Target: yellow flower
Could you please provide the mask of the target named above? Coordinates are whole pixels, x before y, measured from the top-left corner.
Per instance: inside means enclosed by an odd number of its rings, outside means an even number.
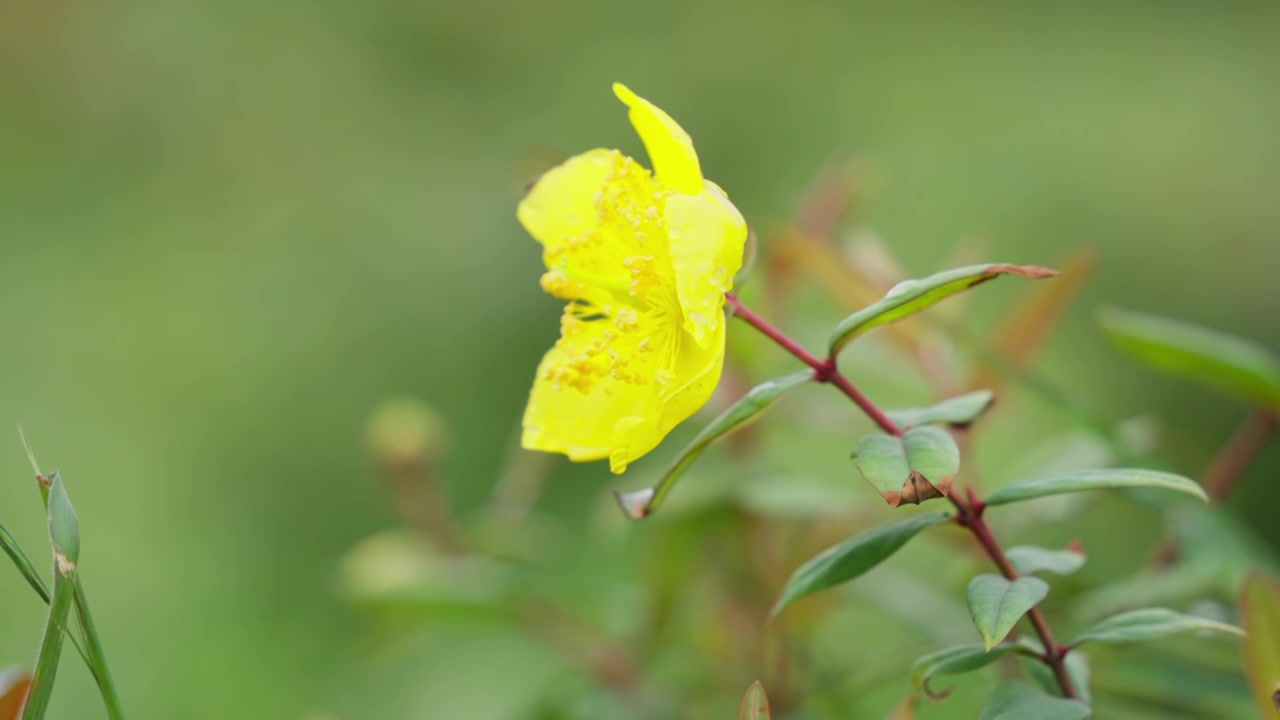
[[[523,420],[522,446],[529,449],[562,453],[577,462],[609,458],[612,472],[622,473],[628,464],[656,447],[663,437],[707,402],[722,373],[725,339],[724,296],[741,264],[747,230],[744,220],[719,187],[703,178],[689,135],[666,113],[620,84],[613,85],[614,93],[630,108],[629,117],[646,148],[655,170],[651,172],[617,150],[597,149],[578,155],[543,175],[518,208],[518,220],[544,248],[543,290],[568,302],[561,320],[561,337],[540,363]]]

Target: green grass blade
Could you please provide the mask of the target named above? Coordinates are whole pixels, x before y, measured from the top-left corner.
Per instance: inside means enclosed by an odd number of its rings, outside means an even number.
[[[83,585],[77,578],[75,582],[75,591],[74,600],[81,630],[90,655],[86,660],[93,671],[108,712],[108,717],[112,720],[119,720],[124,717],[116,687],[112,680],[103,647],[94,624]]]
[[[19,571],[47,606],[51,599],[49,591],[44,581],[37,572],[29,559],[13,537],[4,527],[0,525],[0,545],[12,560]],[[69,637],[73,646],[100,684],[99,675],[79,639],[74,634]]]
[[[4,527],[0,524],[0,545],[9,556],[19,571],[31,586],[47,605],[50,601],[50,594],[43,580],[38,574],[32,564],[13,537]]]
[[[61,553],[56,553],[55,566],[60,566],[65,570],[65,574],[56,567],[54,589],[44,635],[35,666],[32,683],[22,716],[23,720],[42,720],[51,697],[60,657],[69,613],[74,601],[74,565],[67,566],[65,558]]]

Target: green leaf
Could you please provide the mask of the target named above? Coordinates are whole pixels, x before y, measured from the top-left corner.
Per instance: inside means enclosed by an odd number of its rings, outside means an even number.
[[[739,720],[770,720],[771,716],[768,700],[760,681],[755,681],[747,690],[740,705]]]
[[[938,513],[914,516],[864,532],[827,549],[798,568],[787,581],[771,613],[775,616],[785,607],[798,599],[856,578],[892,555],[914,536],[926,528],[947,521],[950,515]]]
[[[1026,651],[1023,647],[1014,643],[1002,643],[992,648],[988,649],[981,645],[966,645],[947,648],[918,658],[913,665],[911,676],[911,682],[914,689],[933,700],[944,700],[951,692],[950,688],[935,692],[929,686],[929,680],[937,675],[965,673],[985,667],[1011,651]]]
[[[70,571],[74,572],[74,564],[79,560],[80,542],[78,518],[67,494],[59,472],[55,471],[50,477],[51,483],[48,500],[48,519],[51,539],[56,554],[60,553],[71,565]]]
[[[981,713],[979,720],[1085,720],[1091,713],[1089,706],[1082,702],[1049,696],[1025,683],[1015,681],[1005,683],[998,687]]]
[[[966,267],[943,272],[921,279],[903,281],[892,288],[881,300],[854,313],[839,323],[829,342],[829,357],[836,357],[845,346],[857,337],[874,328],[897,321],[924,310],[951,296],[1003,274],[1015,274],[1035,279],[1057,276],[1057,271],[1035,266],[1019,266],[1008,264],[985,264]]]
[[[960,462],[959,450],[954,440],[945,430],[927,425],[908,429],[901,437],[880,433],[863,437],[854,452],[855,462],[861,474],[885,499],[893,508],[905,504],[918,504],[926,500],[946,495],[959,468]]]
[[[1055,550],[1033,546],[1017,546],[1008,549],[1005,554],[1019,575],[1027,575],[1042,571],[1046,571],[1061,575],[1070,575],[1085,565],[1086,558],[1083,552],[1071,549]]]
[[[1020,577],[1013,581],[994,574],[981,574],[972,579],[968,586],[966,595],[970,613],[988,651],[1004,639],[1019,619],[1047,595],[1049,587],[1044,581],[1034,577]]]
[[[1244,631],[1235,626],[1162,608],[1145,608],[1119,613],[1103,620],[1079,634],[1071,644],[1072,648],[1086,642],[1097,642],[1114,644],[1147,641],[1182,633],[1209,630],[1244,636]]]
[[[1150,367],[1162,372],[1209,385],[1250,402],[1270,408],[1280,407],[1280,360],[1266,349],[1250,341],[1190,323],[1149,314],[1106,307],[1099,314],[1099,321],[1106,334],[1120,347]]]
[[[1202,488],[1195,482],[1179,475],[1146,469],[1088,469],[1070,471],[1044,477],[1012,483],[992,493],[985,501],[987,506],[1005,504],[1044,496],[1102,489],[1145,488],[1168,490],[1193,496],[1207,502],[1207,497]]]
[[[615,498],[626,515],[635,520],[643,519],[657,510],[679,478],[699,457],[707,447],[758,417],[786,392],[814,378],[812,371],[805,371],[766,382],[753,388],[736,403],[708,424],[678,455],[655,486],[632,492],[616,492]]]
[[[50,594],[43,580],[39,575],[31,562],[13,536],[0,524],[0,545],[29,584],[47,605],[50,599]]]
[[[1280,713],[1280,582],[1254,569],[1247,578],[1240,596],[1240,614],[1247,636],[1244,642],[1244,652],[1246,677],[1263,718],[1269,713]]]
[[[991,390],[979,390],[947,399],[928,407],[891,410],[886,412],[889,418],[901,427],[908,427],[932,424],[946,424],[959,427],[968,426],[993,405],[995,397]]]

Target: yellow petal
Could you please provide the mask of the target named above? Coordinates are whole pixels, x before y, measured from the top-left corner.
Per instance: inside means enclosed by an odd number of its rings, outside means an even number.
[[[690,136],[668,115],[661,109],[637,95],[621,83],[614,83],[613,89],[617,97],[630,108],[629,118],[645,146],[655,173],[666,186],[688,194],[699,194],[703,188],[703,180],[698,160]]]
[[[542,175],[517,208],[517,217],[531,235],[549,250],[556,250],[573,238],[589,233],[598,226],[596,200],[614,167],[613,150],[595,149],[572,158]]]
[[[677,425],[690,417],[707,403],[719,382],[722,373],[725,348],[725,328],[722,322],[712,333],[706,347],[686,341],[681,343],[675,355],[672,371],[675,379],[664,391],[659,401],[659,411],[646,415],[623,416],[614,426],[609,456],[611,472],[622,473],[630,463],[654,449]]]
[[[548,371],[564,363],[568,351],[559,343],[544,355],[523,417],[522,447],[532,450],[561,453],[578,462],[604,459],[609,456],[613,447],[613,426],[623,417],[656,414],[658,407],[658,398],[654,388],[625,383],[606,376],[598,379],[584,390],[566,382],[558,382],[548,377]]]
[[[676,278],[676,288],[684,318],[684,328],[701,345],[705,346],[712,334],[723,324],[722,309],[725,293],[732,289],[732,282],[741,265],[747,230],[746,224],[741,215],[718,187],[708,181],[704,192],[695,196],[677,194],[667,198],[664,211],[670,242],[669,251]]]

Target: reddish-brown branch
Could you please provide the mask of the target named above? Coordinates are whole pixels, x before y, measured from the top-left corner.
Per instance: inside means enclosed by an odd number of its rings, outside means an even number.
[[[734,314],[772,340],[781,347],[812,368],[817,381],[831,384],[852,400],[865,414],[887,432],[896,435],[901,435],[901,429],[839,371],[834,358],[820,360],[780,330],[742,304],[740,300],[732,295],[726,295],[726,301],[734,309]]]
[[[1258,410],[1245,422],[1214,459],[1202,479],[1203,486],[1213,502],[1221,501],[1228,495],[1235,483],[1254,458],[1259,453],[1271,442],[1280,426],[1280,414],[1274,411]]]
[[[854,402],[863,412],[886,432],[901,436],[902,430],[845,376],[838,371],[834,356],[821,360],[806,350],[783,332],[753,312],[732,295],[726,295],[727,304],[734,309],[734,314],[812,368],[817,381],[833,385]],[[972,488],[967,488],[969,496],[968,502],[953,490],[948,493],[948,498],[957,508],[956,523],[968,529],[1003,575],[1010,580],[1016,580],[1019,576],[983,518],[985,506]],[[1077,698],[1078,694],[1065,665],[1065,657],[1071,648],[1058,644],[1042,612],[1037,607],[1031,609],[1027,615],[1045,650],[1040,658],[1053,672],[1065,697]]]

